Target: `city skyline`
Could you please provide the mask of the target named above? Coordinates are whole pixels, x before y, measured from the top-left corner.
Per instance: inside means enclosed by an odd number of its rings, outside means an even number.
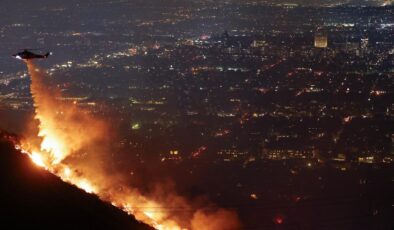
[[[209,230],[216,230],[230,218],[228,229],[323,229],[327,228],[348,229],[392,228],[390,190],[393,182],[390,173],[394,165],[393,103],[394,51],[394,7],[390,1],[331,1],[322,3],[314,1],[173,1],[106,1],[66,2],[62,1],[18,2],[5,1],[0,4],[0,111],[0,130],[15,133],[22,142],[15,145],[30,156],[35,162],[64,180],[97,196],[159,230],[162,223],[194,230],[204,222],[213,222]],[[11,57],[22,49],[30,49],[36,54],[54,53],[46,59],[24,62]],[[128,196],[141,197],[138,204],[123,198]],[[158,210],[144,209],[151,201]],[[165,213],[161,219],[151,213]],[[176,199],[175,209],[170,203]]]

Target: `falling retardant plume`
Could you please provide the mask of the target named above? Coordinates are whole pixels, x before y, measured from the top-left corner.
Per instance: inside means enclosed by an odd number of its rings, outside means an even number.
[[[27,133],[18,147],[26,154],[28,154],[34,163],[56,175],[65,181],[72,184],[89,193],[94,193],[103,200],[108,202],[156,229],[165,230],[234,230],[242,228],[236,212],[216,207],[211,204],[207,205],[195,204],[178,195],[173,188],[157,185],[154,191],[144,194],[136,188],[131,187],[125,178],[113,169],[109,169],[107,162],[112,159],[107,154],[110,150],[111,132],[105,121],[94,116],[88,111],[69,101],[61,100],[61,92],[55,87],[51,87],[48,83],[48,76],[45,71],[39,68],[31,61],[26,61],[31,80],[31,88],[35,109],[35,116],[38,127],[38,133]]]
[[[50,163],[56,164],[62,161],[70,154],[92,143],[104,140],[106,129],[105,124],[101,121],[94,119],[86,111],[78,110],[76,105],[66,103],[59,100],[60,96],[59,91],[45,84],[46,78],[46,74],[36,67],[30,60],[27,64],[32,81],[31,90],[36,111],[36,118],[39,122],[39,132],[38,136],[42,138],[41,149],[49,153],[49,157]]]

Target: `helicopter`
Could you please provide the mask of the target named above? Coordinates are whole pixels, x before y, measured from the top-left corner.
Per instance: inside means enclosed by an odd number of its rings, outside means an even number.
[[[14,57],[21,60],[41,59],[49,58],[47,57],[52,54],[51,52],[47,52],[44,54],[37,54],[32,52],[32,50],[39,50],[37,49],[23,49],[22,51],[12,55]]]

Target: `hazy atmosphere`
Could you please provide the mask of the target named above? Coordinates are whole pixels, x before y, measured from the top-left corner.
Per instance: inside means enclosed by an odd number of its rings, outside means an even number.
[[[89,211],[70,214],[69,229],[85,226],[108,229],[211,230],[264,229],[393,229],[394,111],[394,10],[393,1],[365,0],[334,1],[293,0],[285,1],[238,1],[184,0],[110,1],[6,0],[0,2],[0,147],[4,167],[0,184],[14,186],[0,191],[1,199],[8,201],[2,219],[14,218],[16,212],[36,203],[48,203],[34,214],[45,220],[51,218],[48,213],[63,215],[81,209]],[[20,214],[21,223],[31,227],[45,229],[49,226]],[[24,202],[15,202],[29,187],[33,188]],[[65,201],[72,195],[81,200],[80,205]],[[18,177],[18,173],[43,176],[41,181],[28,176]],[[49,191],[45,186],[49,186],[52,195],[38,195]],[[115,218],[119,223],[110,226]]]

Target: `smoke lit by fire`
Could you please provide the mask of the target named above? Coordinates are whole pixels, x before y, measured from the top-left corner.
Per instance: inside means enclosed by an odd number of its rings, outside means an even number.
[[[102,199],[123,210],[137,219],[157,229],[166,230],[202,229],[211,230],[240,229],[238,218],[235,212],[219,208],[197,209],[189,202],[172,191],[152,192],[152,194],[142,194],[138,189],[129,187],[121,175],[106,172],[102,153],[110,148],[107,147],[109,130],[104,121],[94,117],[87,111],[80,108],[74,104],[59,100],[61,96],[57,89],[48,85],[48,76],[43,70],[36,67],[32,62],[28,60],[27,64],[31,79],[31,92],[34,100],[35,110],[35,117],[38,122],[39,133],[34,135],[28,135],[21,143],[22,152],[27,153],[37,166],[42,167],[69,183],[73,184],[87,192],[96,194]],[[171,206],[177,209],[167,208]]]

